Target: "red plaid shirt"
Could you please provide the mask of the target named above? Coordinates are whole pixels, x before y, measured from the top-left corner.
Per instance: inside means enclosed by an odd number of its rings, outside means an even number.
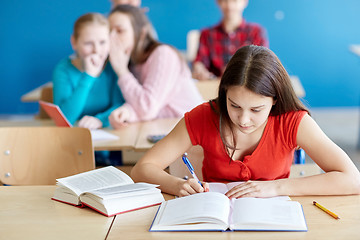
[[[253,23],[246,23],[244,19],[243,20],[239,27],[233,33],[226,33],[221,23],[213,27],[202,30],[200,37],[198,52],[194,62],[202,62],[208,70],[217,76],[221,76],[227,64],[234,53],[241,47],[252,44],[255,45],[264,46],[268,47],[268,42],[265,30],[260,25]]]

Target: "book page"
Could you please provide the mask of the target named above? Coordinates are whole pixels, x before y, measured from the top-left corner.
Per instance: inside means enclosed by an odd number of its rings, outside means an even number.
[[[97,141],[112,140],[116,140],[120,138],[116,135],[112,134],[100,129],[93,129],[95,130],[91,130],[91,135],[92,141]]]
[[[129,184],[100,189],[83,193],[81,196],[84,194],[91,194],[95,195],[104,200],[112,198],[120,198],[139,195],[145,195],[151,193],[161,192],[160,189],[156,189],[159,185],[150,184],[146,183],[136,183],[132,184]]]
[[[217,192],[225,194],[231,189],[237,185],[245,183],[245,182],[240,181],[238,182],[231,182],[224,184],[226,183],[213,182],[209,182],[209,191],[212,192]],[[284,200],[290,200],[292,199],[288,196],[276,196],[274,197],[270,197],[271,199]]]
[[[62,185],[67,187],[73,191],[79,196],[82,192],[86,192],[99,189],[106,187],[129,184],[134,183],[132,179],[126,174],[120,170],[112,166],[108,166],[110,167],[106,167],[90,171],[78,174],[73,176],[57,179]]]
[[[228,224],[228,219],[230,207],[230,202],[228,198],[222,194],[206,192],[207,193],[200,193],[167,201],[165,207],[162,212],[160,212],[158,225],[164,225],[189,224],[205,222],[209,222]]]
[[[234,182],[226,183],[213,182],[209,182],[209,191],[212,192],[217,192],[225,194],[227,192],[232,188],[238,185],[245,182]]]
[[[244,230],[244,229],[251,230],[255,229],[260,230],[289,230],[306,229],[306,225],[301,206],[298,202],[292,201],[284,201],[271,199],[249,198],[242,198],[238,199],[233,199],[232,228]]]

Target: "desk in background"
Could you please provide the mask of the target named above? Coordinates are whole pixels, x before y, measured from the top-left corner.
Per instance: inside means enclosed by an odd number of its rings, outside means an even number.
[[[124,150],[134,149],[139,133],[139,130],[141,126],[140,122],[134,124],[130,124],[121,128],[117,130],[109,129],[103,129],[106,131],[119,137],[120,138],[116,140],[104,141],[94,141],[93,144],[94,150],[98,151],[107,150],[111,151]],[[23,127],[27,126],[28,127],[55,126],[54,122],[49,119],[39,119],[33,118],[35,119],[31,119],[24,121],[18,121],[0,120],[0,127]]]

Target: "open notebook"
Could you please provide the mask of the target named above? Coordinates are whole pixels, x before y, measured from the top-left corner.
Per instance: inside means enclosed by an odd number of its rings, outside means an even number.
[[[41,106],[55,123],[56,126],[63,127],[73,127],[71,123],[70,123],[62,112],[58,105],[42,101],[39,101],[40,106]],[[91,130],[91,136],[93,141],[106,140],[115,140],[119,138],[119,137],[113,134],[111,134],[103,130],[97,129],[95,130]]]

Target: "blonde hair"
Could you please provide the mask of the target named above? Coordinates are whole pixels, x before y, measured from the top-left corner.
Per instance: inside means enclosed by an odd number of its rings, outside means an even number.
[[[97,23],[97,24],[105,26],[109,28],[109,23],[106,17],[99,13],[88,13],[79,17],[76,21],[73,28],[73,36],[75,40],[79,37],[80,32],[83,28],[89,24]]]

